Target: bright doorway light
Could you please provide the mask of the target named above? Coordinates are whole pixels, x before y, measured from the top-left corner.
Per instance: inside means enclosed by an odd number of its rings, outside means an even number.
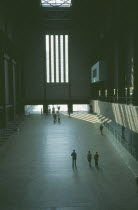
[[[84,112],[88,112],[89,110],[89,105],[87,104],[73,104],[73,111]]]
[[[25,113],[26,115],[31,114],[41,114],[42,111],[43,113],[43,105],[25,105]]]
[[[52,111],[53,106],[54,107],[56,112],[58,109],[58,107],[60,107],[60,111],[67,112],[68,108],[67,104],[63,105],[62,103],[62,105],[58,104],[56,105],[49,105],[49,106]]]

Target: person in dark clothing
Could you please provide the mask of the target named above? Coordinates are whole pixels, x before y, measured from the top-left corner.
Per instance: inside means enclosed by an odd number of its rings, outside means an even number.
[[[53,121],[55,124],[57,120],[57,116],[55,112],[53,115]]]
[[[72,167],[73,169],[75,165],[76,168],[76,163],[77,155],[74,149],[72,153],[71,152],[72,160]]]
[[[137,192],[138,194],[138,176],[136,176],[136,180]]]
[[[55,107],[53,105],[52,110],[52,114],[56,113],[55,112]]]
[[[59,111],[57,115],[58,121],[59,124],[60,122],[60,115]]]
[[[95,155],[94,154],[95,166],[98,167],[99,155],[97,151]]]
[[[100,128],[101,135],[103,135],[103,125],[101,123]]]
[[[89,105],[90,109],[90,113],[93,113],[93,108],[91,104]]]
[[[91,166],[92,155],[90,151],[88,151],[87,155],[87,159],[89,163],[90,168]]]
[[[125,128],[123,124],[122,129],[122,138],[125,139]]]

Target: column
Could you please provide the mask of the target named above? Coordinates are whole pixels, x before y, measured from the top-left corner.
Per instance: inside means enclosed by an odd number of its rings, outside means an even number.
[[[16,111],[16,63],[13,59],[12,62],[12,70],[13,84],[12,82],[13,90],[13,97],[12,101],[13,107],[13,119],[15,119]]]

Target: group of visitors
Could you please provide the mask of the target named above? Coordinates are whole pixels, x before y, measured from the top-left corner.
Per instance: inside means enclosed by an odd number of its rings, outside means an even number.
[[[71,152],[72,160],[72,168],[76,167],[75,168],[77,167],[76,162],[77,158],[77,154],[75,150],[73,150],[72,154]],[[90,149],[87,154],[87,158],[90,168],[91,166],[92,156],[92,152],[91,154]],[[99,155],[97,151],[94,156],[95,164],[96,167],[98,167]]]
[[[55,111],[55,107],[53,105],[52,110],[53,117],[53,121],[55,124],[58,120],[58,123],[60,123],[60,106],[57,107],[57,111]]]

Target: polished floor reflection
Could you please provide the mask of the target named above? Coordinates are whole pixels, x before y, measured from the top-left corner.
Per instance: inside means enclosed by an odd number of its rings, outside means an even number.
[[[61,114],[61,123],[53,123],[53,119],[51,115],[30,115],[25,118],[18,131],[11,136],[5,144],[0,147],[0,209],[5,210],[44,210],[49,209],[53,210],[57,209],[74,210],[93,210],[136,210],[138,205],[138,193],[136,193],[136,188],[134,176],[124,163],[117,152],[114,149],[105,135],[100,135],[99,128],[99,121],[95,115],[76,113],[69,118],[68,115]],[[93,156],[97,151],[100,155],[99,168],[95,168],[93,158],[92,161],[92,166],[90,169],[87,159],[87,153],[89,149]],[[71,152],[75,149],[77,153],[77,169],[72,170]]]

